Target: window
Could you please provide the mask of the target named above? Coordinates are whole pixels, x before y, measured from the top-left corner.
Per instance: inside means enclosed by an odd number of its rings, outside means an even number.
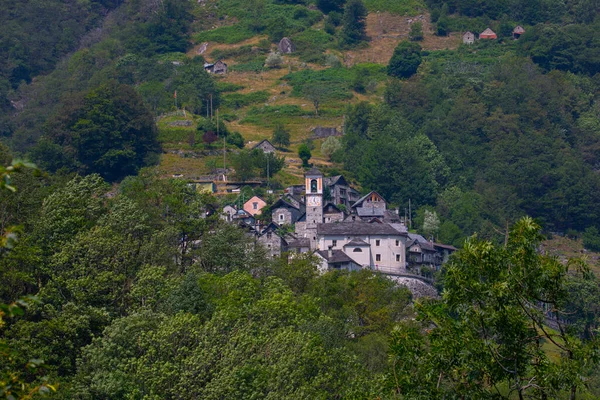
[[[380,254],[376,254],[376,261],[379,261],[377,262],[381,261],[381,255]]]
[[[400,254],[396,254],[396,262],[400,262],[401,261],[400,258]]]
[[[376,240],[376,244],[375,242],[376,246],[380,246],[380,240]]]
[[[279,214],[279,220],[282,221],[284,220],[284,215],[283,214]]]
[[[395,243],[395,244],[398,248],[400,241],[398,240],[396,240]]]
[[[362,252],[362,249],[360,248],[355,248],[354,247],[353,252],[359,253],[357,252]]]
[[[332,240],[332,246],[335,247],[337,246],[337,240]]]
[[[257,202],[253,202],[253,209],[256,210],[258,209],[258,204]]]

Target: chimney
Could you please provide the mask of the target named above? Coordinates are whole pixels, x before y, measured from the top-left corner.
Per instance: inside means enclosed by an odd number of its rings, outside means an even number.
[[[333,252],[332,247],[334,246],[328,246],[328,257],[330,260],[333,256]]]

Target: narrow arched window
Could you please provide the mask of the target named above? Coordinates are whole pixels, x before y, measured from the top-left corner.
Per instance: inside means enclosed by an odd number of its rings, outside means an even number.
[[[310,185],[311,193],[316,193],[317,191],[317,181],[316,179],[312,179]]]

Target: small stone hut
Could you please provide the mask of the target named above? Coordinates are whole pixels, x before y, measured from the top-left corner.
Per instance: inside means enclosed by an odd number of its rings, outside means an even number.
[[[475,34],[469,31],[468,31],[464,33],[462,39],[464,44],[473,44],[475,40]]]
[[[204,68],[208,73],[221,74],[226,74],[227,72],[227,64],[220,60],[219,60],[213,64],[208,63],[204,64]]]
[[[524,27],[518,26],[514,28],[513,33],[513,38],[515,39],[519,39],[521,35],[525,33]]]
[[[259,149],[263,151],[265,154],[274,153],[276,150],[275,146],[268,140],[264,139],[253,147],[253,149]]]
[[[285,37],[283,38],[282,38],[278,45],[278,51],[283,54],[290,54],[296,51],[296,47],[289,38]]]

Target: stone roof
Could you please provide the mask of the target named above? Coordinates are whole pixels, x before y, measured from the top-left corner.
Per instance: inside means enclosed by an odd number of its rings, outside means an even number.
[[[288,243],[288,247],[293,248],[299,248],[306,247],[310,247],[310,240],[307,238],[298,238],[298,239],[291,241]]]
[[[374,193],[378,196],[383,200],[385,201],[382,196],[378,193],[374,191],[372,191],[370,192],[356,201],[352,206],[352,208],[356,208],[357,207],[361,204],[370,196]]]
[[[336,175],[338,176],[326,177],[323,179],[325,186],[332,186],[338,183],[338,182],[341,178],[344,184],[347,183],[342,175]]]
[[[421,243],[428,243],[427,239],[426,239],[422,236],[418,234],[412,233],[408,233],[408,237],[410,240],[417,241]]]
[[[305,175],[317,175],[322,176],[322,174],[317,168],[313,166]]]
[[[353,238],[352,240],[345,245],[343,246],[370,246],[370,244],[359,238]]]
[[[513,31],[513,33],[520,34],[526,33],[525,32],[524,28],[520,26],[516,26]]]
[[[324,213],[330,213],[332,212],[337,214],[342,212],[336,205],[330,202],[329,201],[323,208]]]
[[[406,226],[404,224],[400,223],[390,223],[388,224],[401,233],[406,234],[408,234],[408,230]]]
[[[339,264],[343,263],[352,262],[358,264],[344,252],[340,250],[332,250],[331,252],[332,254],[330,258],[328,250],[320,250],[316,252],[330,264]]]
[[[356,210],[359,217],[383,217],[384,215],[385,210],[381,208],[371,207],[357,207]]]
[[[438,243],[433,243],[433,246],[436,247],[453,251],[457,251],[458,249],[455,247],[451,245],[449,245]]]
[[[407,234],[400,232],[388,224],[382,223],[371,223],[360,221],[352,221],[350,222],[344,222],[320,224],[317,225],[317,231],[318,235],[341,235],[345,236],[368,235],[394,235],[398,236]]]
[[[411,241],[407,243],[406,247],[409,249],[410,249],[410,247],[416,244],[420,246],[422,248],[421,249],[429,251],[434,252],[436,251],[432,243],[428,242],[420,242],[416,240],[411,240]]]
[[[297,210],[299,210],[299,208],[287,201],[282,198],[279,198],[271,207],[271,209],[274,210],[278,208],[284,207],[288,208],[293,208]]]

